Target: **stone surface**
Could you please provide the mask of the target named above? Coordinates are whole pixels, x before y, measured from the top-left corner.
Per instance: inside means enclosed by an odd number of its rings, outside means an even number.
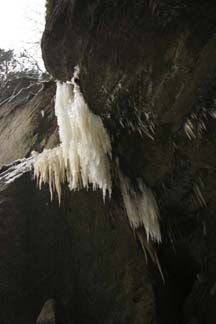
[[[56,304],[55,300],[51,299],[48,299],[44,304],[36,322],[36,324],[56,324]]]
[[[104,206],[100,192],[82,192],[71,194],[65,187],[61,209],[57,204],[57,199],[50,203],[47,188],[39,192],[27,174],[1,193],[0,236],[1,245],[0,297],[3,310],[0,314],[0,323],[34,324],[46,300],[52,298],[56,300],[56,322],[64,324],[70,323],[173,324],[211,324],[215,322],[216,242],[215,236],[216,182],[216,123],[215,119],[216,103],[216,74],[215,1],[153,0],[146,1],[112,0],[48,0],[46,26],[42,42],[43,57],[48,70],[56,79],[66,80],[71,78],[74,66],[79,64],[81,68],[81,88],[90,108],[101,116],[111,136],[113,151],[113,199]],[[53,84],[23,105],[23,101],[0,107],[1,147],[0,162],[5,163],[28,154],[33,149],[41,150],[47,143],[46,136],[55,133],[56,126],[50,104],[54,89]],[[136,185],[136,179],[140,177],[151,187],[156,196],[160,208],[163,243],[157,250],[165,279],[164,284],[152,263],[147,266],[138,241],[129,228],[119,189],[119,182],[115,170],[115,159],[118,158],[122,170]],[[24,133],[30,137],[43,129],[41,139],[32,144],[23,140]],[[192,121],[195,138],[189,139],[183,127]],[[40,110],[45,109],[45,115],[50,116],[48,125],[41,126]],[[20,143],[10,137],[13,129]],[[140,120],[144,131],[140,134]]]
[[[23,80],[17,81],[18,84],[12,85],[13,93],[8,92],[6,98],[2,98],[0,105],[0,157],[0,167],[4,164],[8,164],[14,160],[29,156],[30,152],[33,150],[41,151],[45,147],[51,147],[57,144],[58,138],[56,127],[56,122],[53,109],[55,89],[55,84],[51,80],[50,82],[38,83],[34,80]]]
[[[81,68],[81,85],[85,97],[91,109],[102,116],[112,138],[114,160],[118,156],[122,171],[132,179],[140,177],[154,189],[160,206],[164,243],[158,250],[166,282],[164,286],[156,282],[155,287],[158,323],[211,323],[215,321],[214,293],[215,271],[215,246],[214,231],[216,224],[214,213],[216,205],[215,189],[216,185],[215,96],[216,52],[215,23],[216,1],[159,1],[155,0],[147,1],[95,1],[52,1],[47,13],[46,26],[42,43],[43,56],[47,69],[58,79],[63,80],[70,79],[75,65],[79,64]],[[132,131],[137,126],[139,117],[147,126],[152,121],[155,126],[154,142],[146,136],[140,136],[138,130]],[[189,118],[193,121],[195,138],[190,141],[185,133],[184,127]]]
[[[35,323],[38,316],[42,318],[40,311],[44,302],[50,298],[54,298],[56,302],[56,323],[122,323],[155,323],[155,301],[151,281],[148,274],[142,250],[136,242],[129,227],[125,213],[121,206],[113,208],[108,204],[104,206],[101,193],[96,193],[83,191],[72,194],[67,190],[65,190],[61,209],[57,206],[57,199],[50,203],[48,190],[38,191],[35,182],[30,180],[31,175],[27,174],[0,193],[1,205],[1,212],[0,219],[1,223],[0,236],[1,241],[0,274],[0,301],[3,308],[0,317],[1,323],[6,324],[16,319],[17,324],[26,324]]]

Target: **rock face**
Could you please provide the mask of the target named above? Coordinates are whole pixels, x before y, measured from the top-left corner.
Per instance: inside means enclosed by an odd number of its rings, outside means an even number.
[[[56,324],[56,304],[55,300],[51,299],[50,299],[45,302],[36,322],[36,324]]]
[[[65,187],[61,209],[57,205],[57,198],[50,204],[47,188],[39,192],[27,174],[1,193],[0,238],[1,242],[0,301],[4,308],[0,315],[0,322],[6,324],[15,322],[25,324],[35,323],[42,308],[47,299],[54,298],[56,302],[56,323],[68,323],[174,324],[213,324],[216,318],[215,304],[216,260],[215,218],[216,198],[216,123],[215,119],[216,113],[216,37],[216,1],[151,0],[147,1],[111,0],[47,0],[46,25],[42,42],[43,57],[48,71],[57,79],[64,81],[71,78],[74,66],[79,64],[81,69],[81,88],[90,108],[101,116],[111,136],[113,151],[113,171],[117,157],[123,173],[136,183],[136,179],[140,178],[154,190],[160,209],[163,243],[157,250],[165,280],[164,284],[152,264],[147,267],[140,245],[129,228],[119,189],[119,184],[114,172],[113,199],[104,205],[100,193],[83,191],[72,194]],[[1,164],[26,155],[33,149],[40,150],[49,143],[50,134],[54,134],[56,127],[50,104],[54,89],[51,85],[29,100],[22,99],[21,103],[0,107],[1,119]],[[30,138],[39,132],[43,133],[33,144],[23,140],[24,136]],[[49,116],[44,127],[40,110],[45,110],[45,116]],[[10,139],[13,129],[19,142]]]
[[[40,310],[47,299],[56,298],[56,323],[133,323],[154,322],[155,316],[155,298],[142,251],[136,244],[121,206],[113,208],[108,205],[104,206],[101,193],[81,192],[73,194],[65,190],[61,209],[57,206],[57,199],[50,203],[48,190],[38,191],[34,182],[30,180],[30,175],[28,174],[18,180],[1,193],[1,230],[0,234],[1,242],[0,300],[3,307],[0,317],[2,323],[35,323],[38,316],[38,323],[48,324],[51,313]]]
[[[216,48],[215,1],[149,1],[75,1],[54,1],[49,1],[45,30],[42,43],[43,55],[47,70],[58,79],[66,80],[71,78],[74,66],[79,64],[81,68],[81,85],[85,98],[91,109],[102,116],[112,137],[114,158],[118,156],[122,171],[132,179],[140,177],[154,189],[160,206],[164,243],[158,252],[165,275],[165,286],[156,285],[156,301],[159,323],[212,323],[216,316],[214,307],[215,297],[214,289],[215,275],[215,247],[214,230],[216,223],[214,212],[216,205],[215,186],[216,188],[215,102]],[[149,130],[153,122],[155,128],[154,141],[149,138]],[[140,136],[140,119],[145,126],[144,136]]]
[[[61,235],[63,219],[60,212],[56,213],[58,207],[55,203],[50,205],[49,202],[49,195],[38,192],[34,182],[30,180],[30,175],[28,174],[9,186],[4,192],[1,192],[0,239],[0,294],[1,308],[0,321],[5,324],[12,323],[35,323],[44,302],[49,298],[54,295],[53,286],[57,279],[56,275],[61,273],[61,266],[59,258],[55,255],[59,253],[59,239]]]
[[[1,97],[0,108],[0,134],[1,139],[0,144],[0,167],[4,164],[8,164],[14,160],[29,156],[30,152],[33,150],[41,151],[44,147],[51,147],[57,143],[58,138],[53,108],[55,89],[55,85],[53,81],[40,83],[30,79],[26,79],[22,78],[15,81],[2,99]]]
[[[81,192],[72,194],[65,187],[61,209],[56,198],[51,204],[49,194],[46,186],[41,192],[36,188],[36,184],[32,178],[32,174],[27,173],[13,183],[0,189],[0,247],[0,301],[2,308],[0,315],[0,323],[4,324],[13,323],[20,324],[41,323],[45,324],[52,323],[133,323],[154,322],[156,317],[155,300],[153,289],[142,250],[135,240],[128,224],[127,218],[117,191],[115,197],[117,204],[113,202],[108,202],[104,205],[101,192]],[[56,123],[53,111],[53,104],[54,86],[52,82],[38,87],[34,83],[35,93],[29,97],[29,89],[25,89],[19,94],[14,95],[8,94],[10,99],[4,100],[1,107],[2,121],[2,138],[1,163],[8,163],[15,159],[29,155],[32,150],[40,151],[45,147],[53,146],[57,143]],[[2,166],[0,173],[6,171],[9,166]],[[55,307],[49,300],[55,298]],[[35,141],[31,141],[34,135]]]

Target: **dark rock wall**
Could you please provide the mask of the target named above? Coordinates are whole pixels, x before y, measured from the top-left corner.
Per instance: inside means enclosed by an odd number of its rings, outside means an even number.
[[[47,14],[46,26],[42,42],[43,57],[48,70],[57,79],[66,80],[71,78],[74,66],[79,64],[81,68],[81,86],[85,97],[91,109],[101,115],[111,135],[114,157],[119,157],[121,169],[131,178],[142,177],[153,189],[160,205],[164,244],[158,250],[166,281],[165,285],[157,285],[155,290],[159,323],[211,323],[215,321],[214,295],[215,267],[215,247],[214,230],[216,226],[215,216],[216,198],[215,194],[216,182],[215,166],[216,162],[215,128],[216,44],[216,1],[155,1],[74,1],[53,1]],[[145,135],[141,136],[137,128],[139,117],[148,127],[151,121],[155,127],[154,142]],[[195,137],[190,141],[184,132],[184,125],[188,118],[192,120]]]
[[[154,323],[156,315],[154,293],[141,248],[137,244],[132,234],[121,206],[111,210],[108,203],[105,207],[100,193],[83,192],[72,194],[65,190],[61,209],[57,206],[57,199],[50,203],[48,190],[38,191],[35,182],[30,180],[30,173],[8,186],[5,191],[1,192],[1,228],[0,232],[1,244],[0,267],[0,301],[3,306],[0,316],[1,324],[15,323],[26,324],[35,323],[40,310],[47,299],[54,298],[57,306],[57,323]]]
[[[117,110],[118,97],[122,94],[124,98],[129,96],[132,104],[138,106],[139,110],[155,111],[164,122],[172,123],[171,116],[177,122],[177,115],[173,115],[176,111],[182,110],[185,105],[181,103],[186,94],[192,96],[194,101],[200,83],[203,83],[203,77],[210,76],[214,74],[215,28],[215,1],[209,1],[128,1],[74,1],[67,0],[63,1],[53,1],[53,9],[48,13],[47,21],[42,43],[43,55],[47,69],[58,79],[63,80],[69,79],[72,75],[74,65],[82,64],[82,83],[87,101],[92,109],[101,112],[112,108]],[[187,114],[191,101],[187,100],[185,110]],[[128,107],[121,107],[121,114],[123,109]],[[121,83],[121,89],[117,86]]]
[[[141,176],[154,192],[160,208],[163,243],[157,250],[165,279],[164,284],[151,263],[147,267],[139,244],[129,227],[122,203],[117,176],[113,171],[114,188],[112,201],[103,205],[101,193],[83,192],[72,194],[65,189],[61,209],[57,205],[57,198],[50,204],[47,190],[38,191],[27,175],[1,193],[0,236],[1,245],[0,272],[1,323],[31,324],[35,322],[45,301],[55,298],[57,310],[57,323],[128,323],[213,324],[216,318],[215,307],[216,257],[215,253],[216,163],[215,117],[216,61],[216,5],[215,1],[151,0],[147,1],[63,0],[48,0],[46,26],[42,42],[43,57],[48,71],[57,79],[66,80],[71,78],[74,66],[79,64],[81,68],[81,87],[90,108],[101,116],[111,136],[113,151],[113,170],[118,156],[122,172],[135,181]],[[16,113],[14,106],[0,108],[2,127],[18,120],[24,121],[29,110],[38,117],[26,129],[26,135],[43,130],[42,138],[33,145],[28,144],[20,149],[27,156],[32,148],[40,150],[50,141],[42,142],[47,135],[55,133],[56,125],[49,106],[54,90],[53,85],[48,92],[41,92],[38,106],[33,99],[28,105],[18,105],[25,112]],[[188,119],[192,124],[195,137],[189,140],[183,127]],[[42,127],[39,118],[41,108],[50,116],[48,124]],[[16,145],[3,129],[3,157],[8,137],[13,152]],[[19,157],[21,153],[2,158],[1,164]],[[10,115],[7,119],[5,113],[8,108]]]
[[[63,229],[66,232],[63,218],[56,202],[50,204],[48,192],[42,194],[38,191],[34,182],[30,180],[30,175],[28,174],[9,186],[4,192],[1,192],[0,212],[0,220],[1,224],[0,231],[0,300],[1,306],[0,321],[2,324],[17,323],[24,324],[35,323],[37,317],[44,302],[49,298],[55,295],[55,289],[56,283],[61,279],[64,260],[64,246],[61,242]]]

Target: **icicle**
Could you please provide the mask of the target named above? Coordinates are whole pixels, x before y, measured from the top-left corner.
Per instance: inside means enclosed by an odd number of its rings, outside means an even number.
[[[189,139],[190,140],[195,139],[196,137],[195,133],[194,132],[194,127],[192,122],[189,117],[188,119],[187,117],[187,119],[184,125],[184,130],[186,135]]]
[[[201,207],[206,207],[207,205],[207,204],[204,197],[203,196],[201,189],[198,183],[197,182],[194,186],[193,191],[194,189],[194,193],[195,201],[197,201]]]
[[[84,99],[76,80],[79,78],[79,67],[76,67],[71,82],[63,83],[57,82],[57,86],[55,106],[55,112],[57,119],[59,129],[60,147],[49,150],[44,150],[37,158],[35,165],[35,176],[38,180],[39,189],[43,183],[48,183],[50,188],[51,200],[53,196],[53,191],[57,191],[60,203],[61,189],[61,185],[66,179],[69,186],[70,190],[77,190],[83,187],[88,189],[90,183],[95,191],[98,188],[102,190],[104,200],[107,192],[111,195],[112,182],[111,178],[109,156],[111,159],[111,145],[109,136],[100,117],[92,113]]]
[[[72,102],[73,96],[72,86],[69,84],[63,83],[63,84],[58,81],[57,82],[56,96],[55,105],[55,114],[57,118],[57,121],[59,129],[59,136],[64,155],[65,167],[67,167],[67,162],[68,154],[70,146],[70,142],[72,137],[72,131],[70,126],[70,122],[68,117],[69,113],[70,106]]]
[[[165,282],[165,280],[160,263],[160,262],[158,258],[157,253],[154,248],[151,244],[150,242],[146,242],[146,241],[142,234],[138,231],[136,233],[137,237],[140,242],[144,255],[145,255],[146,263],[148,263],[148,259],[147,254],[149,255],[152,261],[157,267],[163,281]]]
[[[58,196],[59,204],[61,203],[61,184],[65,182],[65,170],[63,157],[62,148],[61,147],[57,147],[53,149],[45,149],[40,155],[39,153],[34,164],[34,175],[37,180],[39,189],[41,190],[42,184],[48,183],[51,197],[51,201],[53,198],[53,192],[56,191]]]
[[[137,229],[141,227],[144,227],[146,233],[147,241],[150,239],[157,242],[161,242],[161,237],[159,221],[159,210],[156,201],[152,192],[143,182],[140,178],[139,183],[139,192],[135,192],[132,188],[131,184],[129,179],[120,172],[119,173],[121,190],[125,207],[126,209],[128,218],[132,229]]]

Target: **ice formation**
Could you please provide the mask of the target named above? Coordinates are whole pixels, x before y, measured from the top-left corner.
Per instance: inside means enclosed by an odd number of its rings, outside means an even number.
[[[195,133],[194,132],[194,127],[191,119],[189,118],[187,118],[186,122],[184,124],[184,130],[186,135],[189,139],[190,140],[195,139],[196,137]]]
[[[158,243],[161,242],[161,235],[159,221],[159,209],[157,203],[153,194],[151,190],[145,185],[141,179],[139,179],[138,184],[138,190],[137,192],[133,189],[129,179],[120,172],[119,174],[121,190],[123,199],[130,225],[131,225],[132,229],[137,229],[141,227],[144,227],[146,233],[147,241],[150,239]]]
[[[30,158],[25,158],[17,160],[12,163],[8,165],[5,165],[3,170],[0,170],[0,191],[3,191],[7,186],[9,184],[13,182],[24,174],[30,171],[31,171],[32,168],[34,164],[34,157],[28,157]]]
[[[199,182],[194,184],[193,191],[193,196],[192,201],[194,202],[195,206],[198,204],[198,206],[202,207],[206,207],[207,205],[206,201],[202,193],[202,190],[204,186],[201,180],[199,178]]]
[[[34,171],[36,178],[37,176],[38,186],[40,190],[42,186],[42,184],[48,183],[51,197],[51,201],[53,198],[53,192],[57,192],[59,203],[60,205],[61,199],[61,184],[64,183],[66,178],[65,173],[65,168],[62,150],[63,149],[59,146],[53,149],[45,149],[42,153],[37,156],[36,161],[34,165]]]
[[[63,83],[57,81],[57,88],[55,106],[55,112],[59,128],[60,146],[51,150],[44,150],[37,158],[34,167],[35,176],[38,180],[39,187],[44,183],[48,183],[52,199],[53,191],[57,191],[59,202],[61,198],[61,184],[67,181],[70,190],[77,190],[83,187],[88,189],[90,183],[95,191],[96,188],[102,189],[104,200],[107,192],[111,195],[111,189],[112,185],[109,158],[111,158],[111,145],[109,136],[100,117],[91,112],[80,90],[77,80],[79,77],[79,68],[77,67],[71,82]]]

